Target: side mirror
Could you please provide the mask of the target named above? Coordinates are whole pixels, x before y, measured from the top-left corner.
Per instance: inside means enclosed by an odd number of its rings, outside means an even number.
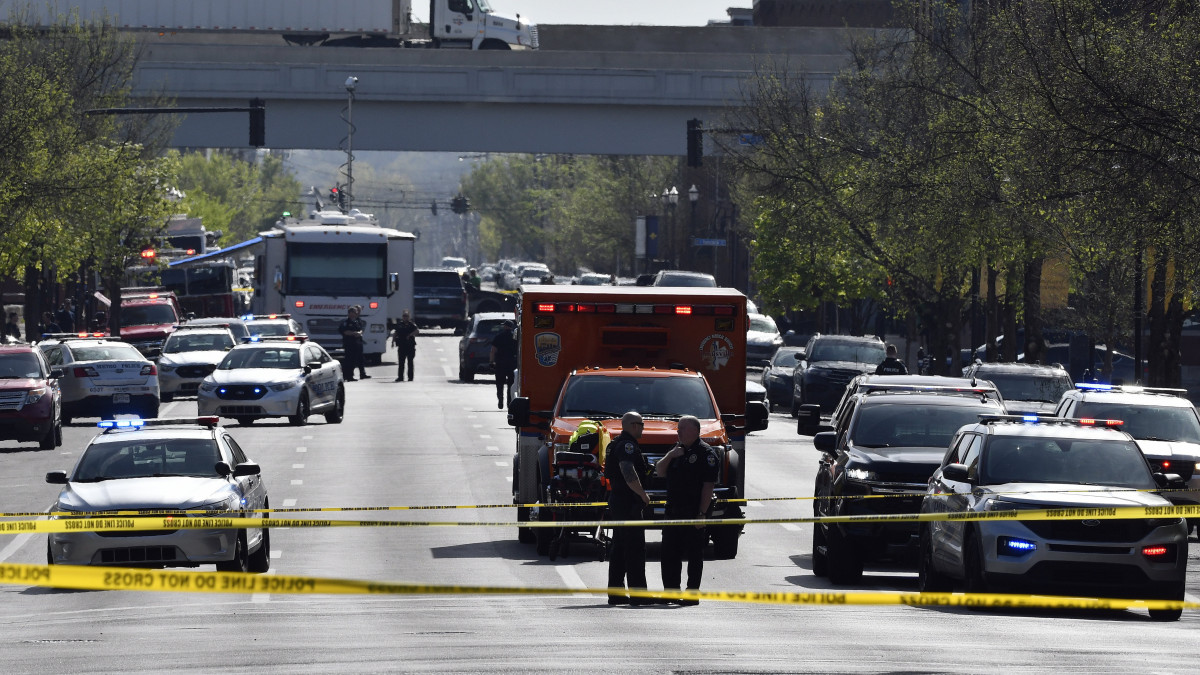
[[[65,373],[64,369],[60,367],[56,367],[50,369],[50,377],[53,379],[58,379],[64,377]]]
[[[235,478],[245,476],[258,475],[262,472],[259,464],[252,462],[243,462],[245,463],[240,463],[233,469],[232,474]]]
[[[766,405],[761,401],[751,401],[747,402],[745,416],[745,431],[748,433],[767,429],[769,422],[769,412]]]
[[[951,463],[942,468],[942,475],[944,479],[951,481],[963,483],[970,483],[972,482],[968,475],[968,469],[965,464],[957,463]]]
[[[313,366],[310,364],[306,364],[303,368],[305,374],[309,374],[313,371]]]
[[[220,461],[215,464],[215,469],[218,474],[223,477],[227,477],[231,475],[233,471],[229,464],[223,461]]]
[[[59,471],[54,471],[48,472],[45,476],[45,482],[49,484],[55,484],[64,485],[68,483],[66,472],[61,470]]]
[[[528,397],[516,397],[509,401],[508,408],[508,421],[509,425],[517,427],[523,427],[530,426],[530,405]]]
[[[832,454],[836,452],[836,439],[837,437],[835,432],[830,431],[817,433],[814,437],[814,445],[817,450],[823,453]]]

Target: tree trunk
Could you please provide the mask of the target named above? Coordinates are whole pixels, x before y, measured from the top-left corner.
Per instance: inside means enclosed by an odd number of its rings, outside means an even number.
[[[1152,254],[1151,268],[1153,275],[1151,283],[1151,298],[1149,310],[1149,325],[1150,333],[1148,343],[1150,347],[1146,352],[1148,371],[1148,385],[1153,386],[1165,386],[1168,380],[1167,365],[1169,346],[1167,342],[1166,319],[1166,288],[1167,254],[1159,248],[1155,248]],[[1135,382],[1140,378],[1139,364],[1135,364]]]
[[[1010,267],[1006,272],[1006,291],[1003,303],[1003,313],[1004,339],[1002,347],[1003,362],[1015,362],[1021,346],[1017,330],[1017,316],[1016,297],[1019,285],[1018,276],[1014,268]]]
[[[1166,386],[1178,388],[1182,387],[1181,358],[1180,360],[1181,336],[1184,319],[1184,313],[1181,293],[1177,285],[1176,290],[1171,296],[1167,309],[1166,324],[1166,335],[1167,345],[1165,362],[1167,378],[1165,382]]]
[[[994,268],[989,260],[987,271],[986,327],[986,345],[987,361],[992,362],[999,361],[1000,357],[997,339],[1001,324],[1001,315],[996,286],[999,270]]]
[[[1024,337],[1025,363],[1044,363],[1046,351],[1043,333],[1043,323],[1040,294],[1042,273],[1044,264],[1044,256],[1040,255],[1031,259],[1026,263],[1023,284],[1023,306],[1025,333]]]
[[[930,374],[961,377],[960,354],[963,302],[960,298],[940,298],[928,305],[931,314],[924,318],[928,331],[928,351],[930,358]]]

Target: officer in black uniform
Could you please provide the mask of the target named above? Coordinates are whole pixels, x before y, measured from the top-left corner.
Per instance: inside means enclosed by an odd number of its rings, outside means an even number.
[[[897,347],[893,344],[886,345],[886,353],[885,360],[878,365],[875,374],[880,375],[906,375],[910,373],[904,363],[897,358]]]
[[[666,518],[671,519],[706,519],[712,501],[715,484],[719,476],[721,458],[718,452],[700,439],[700,422],[696,417],[688,415],[680,418],[677,425],[679,442],[655,466],[656,475],[667,478]],[[683,560],[687,559],[687,590],[699,590],[703,572],[703,553],[708,537],[705,525],[663,526],[661,553],[661,567],[664,590],[680,589]],[[694,606],[699,601],[678,599],[677,604]]]
[[[365,328],[365,322],[359,319],[359,306],[350,306],[348,310],[348,317],[339,324],[338,330],[342,337],[345,360],[345,367],[347,371],[346,381],[355,381],[354,373],[355,367],[359,371],[361,379],[367,379],[371,377],[366,373],[363,352],[363,336]]]
[[[608,506],[609,518],[615,520],[639,520],[644,518],[644,509],[649,505],[649,499],[641,483],[641,477],[648,474],[648,467],[636,439],[641,438],[644,423],[639,413],[631,411],[622,415],[622,433],[606,447],[605,476],[611,485]],[[614,527],[609,555],[608,584],[609,588],[626,588],[626,579],[630,589],[643,589],[647,588],[646,575],[645,527]],[[648,598],[633,598],[623,595],[608,595],[608,605],[633,604],[650,604]]]
[[[489,360],[495,374],[495,378],[498,409],[503,409],[507,396],[511,394],[511,387],[514,381],[514,370],[517,366],[517,358],[518,344],[514,333],[515,321],[505,320],[501,329],[492,340]]]

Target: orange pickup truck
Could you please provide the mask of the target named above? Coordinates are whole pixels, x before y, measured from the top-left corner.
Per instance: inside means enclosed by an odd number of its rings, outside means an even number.
[[[620,433],[620,416],[631,409],[642,414],[646,426],[640,442],[648,462],[654,463],[675,445],[678,419],[687,413],[701,419],[701,437],[724,457],[715,500],[745,497],[746,433],[767,428],[768,412],[762,401],[746,401],[746,297],[733,288],[589,287],[535,286],[522,289],[517,306],[519,353],[516,394],[509,404],[509,423],[517,428],[517,446],[514,461],[513,490],[514,504],[545,504],[555,455],[568,449],[571,435],[584,419],[601,423],[613,439]],[[709,526],[716,558],[735,558],[742,527],[737,525]],[[717,501],[711,515],[716,518],[741,518],[742,504]],[[665,499],[665,481],[650,475],[643,480],[652,501]],[[519,507],[519,521],[547,519],[548,508]],[[531,528],[520,528],[520,540],[544,545]],[[654,515],[662,518],[664,508],[657,506]]]

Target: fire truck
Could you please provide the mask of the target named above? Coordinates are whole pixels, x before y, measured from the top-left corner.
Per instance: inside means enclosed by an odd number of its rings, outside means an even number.
[[[748,321],[745,296],[733,288],[709,288],[528,286],[521,290],[517,310],[519,352],[516,395],[509,403],[509,423],[517,429],[513,482],[514,505],[538,504],[518,507],[518,521],[547,520],[545,506],[558,453],[568,452],[571,435],[585,419],[600,423],[612,439],[621,432],[620,417],[629,410],[640,412],[646,424],[639,445],[652,466],[677,442],[677,422],[682,415],[692,414],[701,421],[701,438],[720,452],[722,464],[711,515],[715,518],[740,518],[743,504],[724,500],[745,498],[746,433],[767,428],[769,414],[763,402],[746,400],[746,337]],[[715,525],[708,528],[716,558],[735,558],[741,525]],[[666,481],[653,475],[642,478],[652,501],[665,500]],[[537,543],[540,554],[548,545],[537,533],[546,528],[520,528],[520,540]],[[663,518],[664,506],[654,506],[654,517]]]
[[[274,229],[261,233],[263,251],[255,260],[255,287],[251,311],[256,314],[290,314],[303,328],[309,337],[331,352],[342,352],[342,337],[337,329],[351,306],[362,306],[360,317],[366,324],[364,335],[364,356],[367,363],[378,364],[387,348],[388,323],[399,320],[402,310],[413,308],[413,268],[415,235],[380,227],[374,216],[352,209],[347,215],[337,211],[314,211],[307,220],[288,218],[277,223]]]

